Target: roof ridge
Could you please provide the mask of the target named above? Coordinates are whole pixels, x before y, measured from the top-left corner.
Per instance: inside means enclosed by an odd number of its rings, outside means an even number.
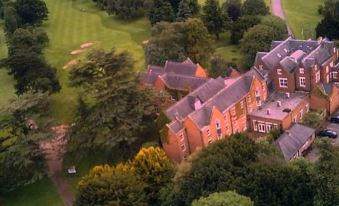
[[[288,42],[288,41],[293,39],[290,35],[288,38],[283,41],[278,45],[268,52],[267,53],[267,54],[262,57],[263,61],[264,59],[265,58],[274,51],[278,49],[281,45],[283,45]]]

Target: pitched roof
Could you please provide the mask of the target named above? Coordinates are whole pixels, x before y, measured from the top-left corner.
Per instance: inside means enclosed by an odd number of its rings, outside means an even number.
[[[166,61],[164,68],[164,71],[167,73],[173,73],[182,75],[195,76],[198,66],[195,64],[189,59],[186,60],[182,62],[178,62]]]
[[[170,129],[175,133],[176,133],[182,129],[183,129],[183,125],[181,121],[177,120],[174,120],[176,121],[172,121],[169,125],[168,123],[169,130]]]
[[[159,77],[164,81],[164,82],[168,88],[179,90],[188,91],[192,91],[208,81],[208,78],[204,78],[187,76],[182,75],[170,74],[164,74]]]
[[[283,154],[285,160],[289,160],[295,156],[296,154],[302,147],[312,136],[315,132],[315,129],[310,128],[303,125],[298,124],[294,124],[291,128],[284,133],[276,140],[276,144],[279,148]]]
[[[216,107],[222,112],[243,98],[249,91],[252,84],[253,79],[256,78],[263,81],[263,77],[255,70],[251,70],[245,74],[240,77],[231,79],[223,79],[219,77],[218,79],[212,79],[181,100],[176,104],[170,108],[166,111],[167,115],[173,120],[176,116],[180,119],[184,119],[188,116],[196,123],[199,128],[203,127],[209,123],[213,108]],[[200,108],[195,110],[194,103],[198,97],[202,105]],[[205,96],[201,96],[202,93]]]
[[[151,85],[155,85],[154,84],[158,76],[164,74],[164,71],[162,67],[151,65],[149,65],[147,71],[147,72],[141,74],[142,76],[143,81],[147,84]]]
[[[281,67],[286,71],[289,73],[292,73],[297,67],[297,63],[294,61],[288,56],[286,57],[282,60],[280,62]]]
[[[330,83],[325,84],[323,83],[319,84],[319,88],[323,91],[322,92],[328,96],[332,96],[334,87],[335,87],[339,88],[338,84],[336,84],[332,82]]]
[[[165,113],[171,120],[175,120],[177,116],[177,118],[182,119],[186,117],[189,114],[194,111],[194,103],[197,97],[201,102],[202,104],[212,97],[215,94],[223,88],[225,87],[224,82],[224,80],[220,77],[216,79],[209,79],[206,83],[202,85],[192,92],[185,97],[180,100],[175,104],[171,107],[165,111]]]

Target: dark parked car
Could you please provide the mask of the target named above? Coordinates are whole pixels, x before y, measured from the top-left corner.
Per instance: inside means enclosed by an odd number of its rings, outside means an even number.
[[[327,130],[323,130],[318,133],[319,136],[322,137],[337,138],[338,134],[337,136],[337,132],[334,131],[329,129],[325,129]]]
[[[339,124],[339,115],[335,115],[337,116],[332,116],[330,119],[331,124],[332,123],[336,123]]]

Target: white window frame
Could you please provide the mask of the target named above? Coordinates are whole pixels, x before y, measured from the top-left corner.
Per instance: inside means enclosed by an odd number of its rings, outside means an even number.
[[[244,107],[244,102],[242,101],[240,101],[240,108],[243,109]]]
[[[264,133],[266,133],[266,128],[265,123],[258,123],[258,131]]]
[[[329,71],[329,66],[326,66],[326,73],[330,72]]]
[[[316,74],[316,82],[317,84],[320,80],[320,72],[319,70]]]
[[[300,74],[304,74],[304,68],[300,68],[299,71]]]
[[[300,87],[306,87],[306,78],[304,77],[299,77],[299,83]]]
[[[282,75],[282,69],[277,69],[277,73],[278,75]]]
[[[288,88],[288,79],[286,78],[279,78],[279,87],[282,88]]]
[[[255,120],[253,120],[253,130],[255,131],[259,130],[258,129],[257,121]]]
[[[337,79],[337,76],[338,72],[334,71],[330,73],[330,78],[333,79]]]

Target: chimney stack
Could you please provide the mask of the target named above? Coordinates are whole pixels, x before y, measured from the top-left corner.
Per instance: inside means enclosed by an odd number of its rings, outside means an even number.
[[[286,94],[287,99],[288,98],[290,98],[290,93],[288,91]]]

